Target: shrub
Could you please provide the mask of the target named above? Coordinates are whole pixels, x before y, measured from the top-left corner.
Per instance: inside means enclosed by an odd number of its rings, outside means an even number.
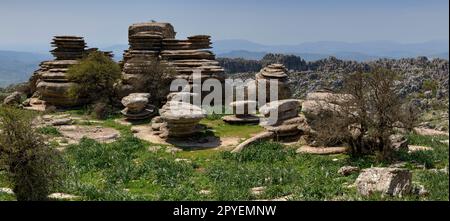
[[[399,96],[398,89],[396,88],[397,74],[389,70],[380,68],[374,68],[372,72],[368,73],[358,72],[350,74],[344,79],[344,85],[341,92],[344,96],[339,103],[337,109],[322,117],[319,123],[317,129],[319,143],[328,141],[327,139],[331,137],[341,140],[351,147],[352,155],[360,155],[364,153],[370,153],[374,151],[382,159],[390,158],[392,151],[389,136],[395,133],[395,129],[399,124],[412,126],[412,122],[404,122],[407,120],[412,121],[416,120],[412,114],[405,117],[402,112],[402,101]],[[336,101],[329,100],[328,103],[335,103]]]
[[[53,187],[57,184],[59,159],[57,153],[44,143],[42,136],[31,127],[31,121],[32,117],[25,112],[14,109],[6,108],[0,109],[0,168],[6,171],[7,176],[12,185],[17,200],[21,201],[28,200],[46,200],[48,195]]]
[[[152,103],[158,106],[165,101],[166,97],[170,91],[170,85],[176,73],[175,69],[157,59],[151,58],[145,58],[147,59],[139,58],[133,58],[137,69],[139,69],[142,77],[136,81],[135,89],[140,92],[146,92],[151,94],[151,103]]]
[[[69,90],[69,96],[80,99],[85,99],[90,102],[103,101],[101,102],[111,103],[114,96],[114,83],[121,77],[121,70],[118,64],[112,60],[112,59],[101,52],[93,52],[81,60],[79,64],[73,66],[68,70],[67,77],[70,81],[78,82]]]
[[[92,105],[92,111],[96,119],[105,119],[110,115],[112,114],[112,110],[113,108],[111,106],[104,102],[98,102]]]

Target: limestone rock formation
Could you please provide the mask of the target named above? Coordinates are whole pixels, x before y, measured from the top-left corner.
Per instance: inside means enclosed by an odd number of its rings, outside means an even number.
[[[71,86],[77,82],[71,82],[67,79],[66,74],[69,68],[74,65],[79,63],[79,59],[93,51],[98,51],[98,49],[94,48],[86,50],[86,44],[83,37],[71,36],[55,36],[53,39],[52,46],[56,48],[50,52],[55,56],[55,60],[42,62],[39,69],[34,73],[29,82],[32,92],[39,95],[38,97],[48,105],[53,105],[63,107],[76,106],[86,101],[82,98],[76,99],[68,96],[68,91]],[[111,52],[103,52],[108,56],[112,57]]]
[[[163,133],[159,136],[176,137],[185,137],[193,134],[199,132],[203,128],[198,124],[206,115],[205,111],[199,107],[188,103],[173,101],[169,101],[159,110],[161,118],[164,122],[161,126],[160,130]]]
[[[224,71],[215,59],[215,55],[207,49],[211,48],[211,43],[210,36],[204,35],[198,35],[189,37],[185,40],[181,40],[175,39],[176,32],[174,30],[173,26],[167,23],[148,22],[131,25],[129,29],[129,42],[130,48],[124,54],[124,58],[121,63],[123,67],[122,81],[119,94],[124,96],[130,93],[143,91],[139,83],[145,73],[142,70],[152,62],[157,61],[166,64],[176,72],[176,76],[172,76],[173,79],[179,78],[186,79],[192,86],[193,78],[193,73],[200,70],[202,75],[201,80],[205,80],[211,78],[216,78],[223,81],[224,77]],[[156,85],[162,82],[155,82]]]
[[[70,66],[78,64],[77,60],[82,58],[85,52],[86,44],[82,37],[72,36],[55,36],[53,39],[52,46],[56,48],[50,52],[55,56],[55,60],[42,62],[39,70],[35,72],[35,76],[33,80],[35,81],[36,89],[39,93],[41,97],[40,98],[48,104],[59,106],[73,106],[79,104],[82,100],[77,100],[68,96],[67,92],[74,82],[70,82],[66,77],[66,74]]]
[[[232,152],[239,152],[249,145],[256,142],[263,140],[273,139],[278,140],[284,140],[288,141],[292,139],[297,138],[300,133],[299,126],[304,123],[305,119],[299,115],[300,108],[300,101],[293,99],[287,99],[285,100],[281,100],[275,101],[268,103],[260,108],[260,113],[264,115],[264,117],[260,119],[260,126],[263,126],[266,130],[245,141],[237,146]]]
[[[257,105],[257,101],[246,100],[242,100],[244,101],[235,101],[231,103],[230,102],[230,106],[233,110],[234,115],[228,115],[223,117],[222,120],[228,123],[233,124],[255,124],[259,123],[259,117],[255,116],[256,109]]]
[[[358,177],[355,183],[360,194],[365,196],[370,195],[376,192],[393,196],[401,196],[410,193],[412,188],[412,175],[410,171],[406,169],[394,168],[380,168],[376,167],[374,168],[364,169]]]
[[[19,105],[21,98],[22,94],[21,93],[16,91],[17,92],[14,92],[5,98],[3,102],[4,105],[8,105],[12,106]]]
[[[270,64],[262,69],[259,73],[255,75],[257,85],[257,89],[265,88],[266,94],[266,102],[270,102],[271,93],[273,97],[277,91],[277,100],[289,99],[291,97],[291,93],[288,85],[288,81],[289,81],[286,68],[281,64]],[[273,82],[271,87],[271,81]]]
[[[120,112],[129,120],[141,120],[149,118],[157,113],[156,108],[155,106],[149,104],[150,93],[132,93],[122,99],[122,104],[126,107]]]
[[[348,95],[340,94],[336,94],[326,91],[316,91],[318,92],[308,93],[305,100],[302,103],[302,113],[306,119],[306,124],[300,128],[305,134],[309,135],[308,140],[311,144],[314,144],[314,138],[317,134],[316,132],[318,128],[322,123],[321,121],[323,116],[334,115],[339,115],[342,111],[341,107],[344,102],[348,99]],[[340,140],[337,137],[333,140]]]

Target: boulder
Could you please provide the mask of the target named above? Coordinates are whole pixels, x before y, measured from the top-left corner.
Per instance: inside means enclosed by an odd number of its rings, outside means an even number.
[[[359,168],[358,167],[350,166],[345,166],[341,167],[338,171],[338,173],[344,176],[347,176],[353,173],[355,173],[359,171]]]
[[[230,103],[230,107],[232,108],[234,114],[239,115],[243,115],[254,114],[256,113],[257,103],[256,101],[247,100],[243,100],[241,101],[235,101]]]
[[[377,192],[388,195],[395,196],[402,196],[411,193],[412,187],[411,181],[412,179],[412,175],[410,171],[406,169],[394,168],[387,168],[373,167],[375,168],[364,169],[358,177],[355,183],[358,191],[362,195],[367,196]]]
[[[137,113],[141,112],[147,105],[149,101],[150,95],[149,93],[132,93],[122,99],[122,101],[121,101],[124,106],[128,108],[128,111],[132,112]]]
[[[14,92],[5,98],[3,102],[4,105],[10,105],[12,106],[21,104],[20,103],[22,94],[21,93],[16,91],[17,92]]]
[[[164,122],[164,124],[162,124],[160,129],[162,132],[160,136],[177,137],[185,137],[191,135],[200,131],[204,128],[197,124],[206,116],[206,112],[204,110],[197,106],[187,103],[173,101],[169,101],[159,110],[161,118]]]
[[[404,136],[400,134],[394,134],[389,137],[391,144],[392,149],[396,151],[408,151],[408,139]]]

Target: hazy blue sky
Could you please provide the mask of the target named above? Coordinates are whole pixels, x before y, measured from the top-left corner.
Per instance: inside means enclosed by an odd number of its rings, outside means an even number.
[[[211,34],[214,40],[233,39],[245,39],[264,44],[292,44],[315,41],[338,41],[355,42],[379,40],[388,40],[406,43],[449,38],[449,0],[443,0],[283,0],[279,1],[259,0],[193,0],[189,1],[175,0],[122,0],[118,1],[110,0],[0,0],[0,49],[30,49],[48,46],[52,35],[71,34],[85,36],[90,46],[100,46],[127,43],[127,27],[133,23],[153,20],[169,22],[173,24],[180,38],[195,34]]]

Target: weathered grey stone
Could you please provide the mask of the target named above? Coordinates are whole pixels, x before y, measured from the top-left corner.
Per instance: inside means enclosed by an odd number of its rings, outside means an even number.
[[[132,112],[137,113],[141,112],[147,105],[149,101],[150,95],[149,93],[132,93],[127,96],[121,99],[123,100],[121,101],[124,106],[128,108],[128,110]]]
[[[361,173],[357,179],[355,183],[357,187],[358,192],[362,195],[367,196],[377,192],[384,194],[395,196],[402,196],[411,193],[412,187],[411,183],[412,175],[410,171],[406,169],[394,168],[384,168],[376,167],[374,168],[364,169]]]
[[[22,95],[21,93],[16,91],[17,92],[14,92],[5,98],[3,102],[4,105],[16,105],[20,104],[21,97]]]
[[[345,166],[341,167],[338,171],[338,173],[344,176],[347,176],[351,174],[359,171],[359,168],[358,167],[350,166]]]
[[[404,136],[400,134],[394,134],[389,137],[391,144],[393,150],[398,151],[408,151],[408,139]]]

